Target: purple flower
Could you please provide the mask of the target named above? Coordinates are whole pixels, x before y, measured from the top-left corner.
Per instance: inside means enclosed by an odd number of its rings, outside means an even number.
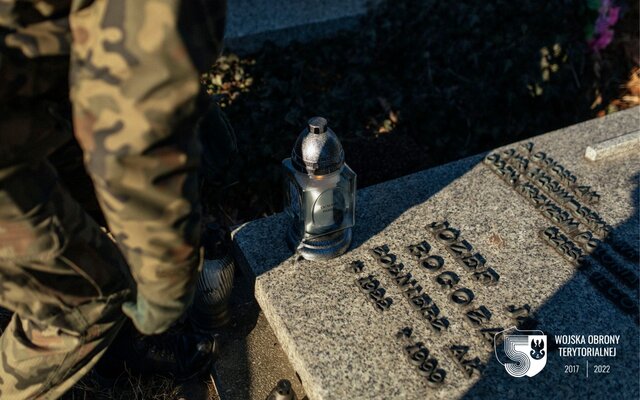
[[[619,19],[620,7],[613,7],[609,9],[607,20],[607,23],[611,26],[615,25]]]
[[[588,42],[589,47],[596,53],[606,48],[612,41],[614,36],[614,32],[612,28],[617,22],[619,20],[620,12],[620,7],[614,7],[611,0],[602,0],[601,6],[599,9],[599,14],[595,24],[593,37]]]

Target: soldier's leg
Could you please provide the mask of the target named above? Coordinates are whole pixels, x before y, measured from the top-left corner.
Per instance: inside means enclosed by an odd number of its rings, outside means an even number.
[[[96,361],[114,337],[125,318],[121,311],[121,304],[129,298],[131,278],[127,276],[127,266],[114,244],[84,212],[81,208],[57,183],[55,173],[46,162],[18,165],[0,170],[0,304],[16,313],[0,339],[0,398],[20,399],[33,398],[56,398],[80,378]]]
[[[68,26],[68,14],[70,10],[71,0],[39,0],[28,2],[19,2],[15,0],[2,0],[0,12],[0,46],[4,55],[0,65],[3,83],[0,95],[8,106],[7,113],[13,115],[13,121],[20,115],[23,121],[31,119],[32,126],[40,125],[26,134],[22,128],[22,135],[14,135],[10,140],[23,142],[33,157],[37,148],[44,150],[57,149],[48,158],[57,170],[63,183],[70,192],[99,223],[104,222],[89,178],[83,168],[81,151],[72,134],[68,76],[69,71],[70,32]],[[0,154],[3,162],[10,162],[13,154]],[[49,140],[49,146],[43,146],[40,140]],[[59,148],[55,144],[66,143]],[[13,129],[3,125],[2,129]],[[47,134],[51,129],[56,131]]]
[[[125,304],[124,311],[133,321],[137,329],[144,334],[157,334],[166,330],[185,310],[191,300],[198,270],[201,266],[199,191],[196,173],[200,160],[200,146],[194,127],[202,109],[199,73],[214,62],[220,46],[220,35],[224,1],[155,0],[145,1],[105,0],[86,3],[87,7],[74,10],[69,18],[73,35],[72,56],[72,93],[75,133],[85,153],[87,168],[94,182],[99,201],[110,228],[129,264],[137,284],[136,303]]]
[[[94,188],[91,179],[87,173],[83,161],[83,153],[76,140],[73,138],[60,147],[48,157],[48,160],[56,170],[61,184],[92,218],[102,227],[107,227],[107,225],[96,197]]]
[[[61,330],[52,326],[41,325],[31,320],[21,318],[15,313],[0,340],[0,347],[2,351],[0,394],[5,398],[14,400],[29,399],[56,399],[67,391],[93,367],[104,353],[125,320],[120,317],[110,318],[109,322],[93,325],[91,333],[83,334]],[[121,315],[119,307],[111,307],[117,312]]]
[[[0,338],[0,399],[56,398],[77,381],[97,360],[125,320],[120,307],[130,295],[131,280],[126,263],[115,245],[60,186],[55,171],[44,159],[70,137],[58,126],[61,101],[67,97],[65,86],[68,62],[60,54],[64,49],[60,28],[65,21],[48,21],[47,17],[60,17],[64,1],[46,1],[28,2],[3,1],[0,10],[0,24],[6,28],[0,39],[0,189],[0,305],[15,312],[12,321]]]

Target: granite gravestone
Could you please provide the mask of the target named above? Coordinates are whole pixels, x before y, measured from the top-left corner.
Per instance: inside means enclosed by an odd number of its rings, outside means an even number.
[[[352,249],[343,256],[326,262],[303,261],[288,251],[285,240],[288,218],[281,214],[246,224],[233,233],[238,264],[255,278],[255,295],[311,399],[534,398],[572,398],[604,396],[639,398],[638,270],[640,153],[635,149],[617,151],[593,161],[585,158],[585,150],[636,130],[640,123],[638,108],[556,131],[492,151],[361,190],[357,198],[357,216]],[[512,377],[504,366],[504,344],[511,341],[503,331],[513,327],[542,336],[531,342],[531,360],[546,360],[537,376]],[[515,371],[527,362],[515,363]]]
[[[355,29],[358,25],[358,20],[366,13],[368,5],[374,5],[379,1],[357,0],[327,0],[321,1],[295,0],[229,0],[225,38],[225,46],[236,52],[245,53],[258,51],[265,41],[271,41],[279,45],[284,46],[293,41],[306,41],[329,36],[342,29]]]

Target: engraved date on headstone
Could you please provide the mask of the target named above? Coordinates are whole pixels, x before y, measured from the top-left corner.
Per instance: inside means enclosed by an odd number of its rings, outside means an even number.
[[[380,284],[380,283],[372,274],[355,280],[356,284],[360,291],[367,295],[368,301],[372,303],[375,309],[379,311],[386,311],[391,307],[393,300],[389,297],[385,297],[386,291]]]
[[[354,260],[356,261],[353,261],[347,265],[346,270],[349,272],[355,273],[359,273],[363,271],[365,266],[363,261],[359,260]]]
[[[437,359],[430,357],[430,350],[421,342],[415,342],[412,337],[412,328],[405,327],[396,334],[396,338],[401,344],[408,361],[416,370],[418,374],[424,377],[427,385],[434,388],[440,387],[444,382],[447,374],[445,370],[438,367],[439,363]]]

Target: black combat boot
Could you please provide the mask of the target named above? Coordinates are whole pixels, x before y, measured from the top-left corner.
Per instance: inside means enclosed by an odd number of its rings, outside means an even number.
[[[133,372],[142,375],[158,375],[173,378],[178,381],[184,381],[205,374],[210,370],[216,351],[216,342],[213,337],[194,333],[169,333],[155,336],[142,336],[132,341],[132,351],[130,356],[125,360],[128,368]]]
[[[125,370],[134,375],[151,376],[160,376],[174,379],[178,381],[185,381],[208,373],[217,354],[218,350],[214,336],[182,331],[171,331],[160,335],[146,336],[139,333],[128,323],[110,346],[107,352],[94,369],[94,374],[99,382],[104,385],[114,382]]]

